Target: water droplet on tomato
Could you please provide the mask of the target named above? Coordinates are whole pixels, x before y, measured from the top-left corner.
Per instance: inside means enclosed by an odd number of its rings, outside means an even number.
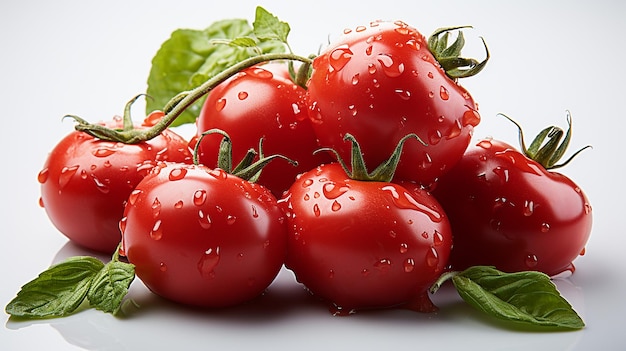
[[[155,219],[160,216],[161,210],[161,203],[158,198],[156,196],[151,206],[153,218],[155,218]]]
[[[198,262],[197,266],[198,270],[203,278],[209,279],[213,279],[215,276],[215,270],[220,260],[220,247],[207,249],[201,256]]]
[[[531,216],[534,212],[534,202],[531,200],[526,200],[523,207],[523,211],[522,211],[524,216]]]
[[[329,63],[331,67],[334,71],[339,71],[345,67],[345,66],[350,60],[353,55],[353,53],[347,45],[341,45],[333,50],[330,54],[329,59]]]
[[[361,25],[356,27],[356,32],[362,32],[366,30],[366,27]]]
[[[128,199],[128,203],[131,205],[135,205],[136,202],[138,198],[143,192],[142,190],[138,189],[134,189],[130,194]]]
[[[333,182],[328,182],[324,184],[322,188],[324,196],[328,199],[335,199],[346,193],[349,189],[345,184],[337,184]]]
[[[493,169],[493,171],[500,179],[502,183],[505,183],[509,181],[509,170],[500,166],[497,167]]]
[[[269,79],[273,78],[273,74],[271,71],[258,67],[257,67],[250,71],[246,71],[247,73],[248,74],[254,77],[264,79]]]
[[[216,101],[215,106],[216,111],[219,112],[223,110],[225,108],[226,104],[226,100],[225,98],[221,98]]]
[[[395,92],[402,100],[408,100],[411,98],[411,94],[409,90],[396,89]]]
[[[162,272],[166,272],[168,268],[166,264],[163,262],[162,261],[159,265],[159,270]]]
[[[402,35],[408,35],[410,32],[409,28],[404,26],[393,29],[396,30],[394,31]]]
[[[490,149],[492,146],[492,141],[489,139],[483,139],[477,143],[477,146],[482,148],[485,149]]]
[[[334,304],[332,304],[329,308],[330,313],[334,316],[348,316],[356,313],[356,310],[352,309],[346,309],[340,306],[338,306]]]
[[[242,91],[238,93],[238,96],[237,94],[239,100],[244,100],[248,97],[248,93],[244,91]]]
[[[474,110],[469,110],[465,112],[464,113],[462,117],[462,124],[465,126],[469,125],[473,126],[477,126],[480,122],[481,118],[478,112]]]
[[[207,198],[207,194],[205,190],[201,189],[196,191],[195,190],[193,197],[193,203],[197,206],[202,206],[205,202]]]
[[[439,143],[442,138],[442,135],[440,131],[438,130],[431,130],[429,134],[429,141],[431,145],[435,145]]]
[[[310,186],[315,182],[311,179],[307,179],[302,182],[302,188],[303,186],[305,188]]]
[[[541,231],[542,233],[546,233],[550,230],[550,226],[549,224],[544,222],[544,223],[541,224]]]
[[[161,220],[157,220],[154,224],[149,234],[150,236],[153,240],[159,240],[161,239],[163,234],[161,224],[162,224]]]
[[[61,188],[65,187],[69,182],[73,176],[77,171],[79,167],[78,165],[74,166],[68,167],[63,167],[59,176],[58,183],[60,187]]]
[[[450,128],[448,131],[447,135],[447,139],[451,139],[457,137],[461,134],[462,128],[462,127],[459,121],[457,120]]]
[[[92,151],[92,154],[97,157],[107,157],[115,153],[115,150],[110,148],[105,148],[101,147],[103,148],[96,148],[96,149]]]
[[[444,100],[444,101],[449,99],[449,93],[447,89],[443,86],[440,86],[440,90],[439,94],[442,100]]]
[[[198,222],[200,226],[204,229],[210,229],[212,223],[210,217],[201,210],[199,210],[198,213]]]
[[[401,254],[405,254],[408,250],[408,244],[404,243],[403,242],[400,246],[400,252]]]
[[[444,241],[444,237],[443,236],[439,231],[435,230],[434,232],[433,239],[433,243],[435,247],[441,246],[442,245]]]
[[[436,266],[439,262],[439,258],[438,253],[434,247],[431,247],[429,251],[427,252],[426,257],[426,262],[427,266],[432,267]]]
[[[433,73],[432,72],[428,72],[427,74],[428,78],[433,79],[434,77]]]
[[[431,167],[432,165],[432,160],[431,156],[427,153],[425,153],[424,157],[419,165],[422,170],[425,170]]]
[[[85,180],[86,179],[88,178],[88,174],[86,170],[82,169],[84,170],[81,170],[80,175],[81,179]]]
[[[380,189],[387,192],[391,195],[391,197],[393,202],[396,207],[403,209],[409,209],[416,210],[425,214],[434,222],[440,222],[443,218],[442,214],[435,210],[415,200],[409,193],[405,192],[401,195],[398,192],[395,186],[391,185],[387,185]]]
[[[379,54],[376,59],[379,61],[386,76],[393,78],[400,76],[404,71],[404,64],[398,61],[388,54]]]
[[[47,167],[39,172],[37,178],[38,182],[42,184],[46,182],[49,177],[49,170]]]
[[[319,217],[321,214],[321,212],[318,204],[314,204],[313,208],[313,212],[316,217]]]
[[[428,232],[424,231],[423,231],[421,235],[424,239],[428,239],[429,237],[429,236]]]
[[[352,78],[352,82],[351,80],[352,85],[357,85],[359,82],[360,78],[360,74],[358,73],[356,73]]]
[[[387,272],[391,267],[391,262],[389,259],[385,258],[383,259],[381,259],[374,263],[374,267],[383,273]]]
[[[174,205],[174,208],[179,209],[181,209],[183,207],[184,203],[182,200],[177,201]]]
[[[586,253],[586,249],[587,248],[583,247],[579,254],[580,256],[584,256]]]
[[[525,266],[531,269],[537,266],[538,262],[538,260],[537,256],[533,254],[530,254],[525,257]]]
[[[258,210],[257,209],[255,205],[251,205],[252,211],[252,217],[254,218],[258,218],[259,216]]]
[[[188,169],[182,168],[176,168],[172,170],[171,170],[169,174],[169,180],[172,181],[177,181],[182,179],[186,176],[187,170]]]
[[[232,215],[228,215],[226,219],[226,223],[229,225],[231,225],[235,223],[237,218],[236,216]]]
[[[421,45],[417,40],[413,39],[410,39],[404,44],[414,50],[418,51],[421,50]]]
[[[92,175],[92,179],[97,189],[104,194],[109,193],[110,189],[109,185],[110,181],[109,179],[105,179],[101,180],[93,174]]]
[[[341,205],[336,199],[332,204],[331,206],[331,210],[334,212],[336,212],[340,210],[342,206]]]
[[[121,234],[124,234],[125,231],[127,226],[127,217],[123,217],[119,222],[118,225]]]
[[[413,258],[408,258],[404,261],[403,265],[404,271],[405,273],[409,273],[413,271],[415,267],[415,263]]]
[[[584,206],[584,210],[585,214],[587,214],[591,213],[592,209],[591,205],[589,203],[585,203]]]
[[[44,206],[44,202],[42,197],[39,197],[38,201],[38,205],[42,208],[46,207]]]
[[[333,279],[335,275],[335,274],[334,270],[330,269],[328,274],[328,278],[331,279]]]

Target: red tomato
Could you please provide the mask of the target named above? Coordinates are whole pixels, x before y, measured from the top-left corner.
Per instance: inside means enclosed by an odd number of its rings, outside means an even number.
[[[38,178],[41,185],[41,197],[40,202],[55,227],[72,241],[89,249],[111,254],[116,248],[121,238],[118,225],[124,211],[124,203],[137,184],[159,160],[166,161],[191,162],[191,153],[185,140],[170,130],[166,130],[162,134],[151,140],[137,144],[126,144],[101,140],[79,131],[73,131],[59,142],[50,153]],[[105,125],[112,128],[122,128],[121,119],[115,119]]]
[[[233,151],[233,159],[242,159],[249,149],[258,149],[259,139],[263,138],[263,150],[265,154],[280,154],[298,162],[297,167],[285,162],[274,162],[266,166],[256,182],[268,188],[278,197],[291,185],[297,174],[307,171],[324,162],[331,161],[327,154],[312,155],[318,147],[314,133],[307,116],[304,100],[305,90],[285,78],[288,74],[286,65],[271,64],[267,66],[249,68],[240,72],[212,90],[208,96],[197,122],[198,135],[210,129],[216,128],[227,132],[232,139]],[[217,157],[221,136],[217,135],[209,135],[204,138],[199,148],[199,162],[210,167],[217,167]]]
[[[418,188],[410,191],[401,185],[383,182],[351,180],[340,165],[334,163],[320,166],[304,174],[293,184],[280,203],[286,213],[289,231],[286,267],[292,270],[299,282],[303,284],[314,294],[331,303],[331,312],[338,314],[347,314],[356,310],[400,306],[420,311],[431,311],[435,309],[426,292],[446,267],[452,243],[449,224],[446,216],[433,196]]]
[[[425,146],[415,141],[407,144],[394,179],[415,180],[428,187],[459,160],[469,144],[473,129],[480,121],[477,106],[467,91],[447,76],[429,50],[425,38],[415,29],[401,22],[373,22],[367,27],[363,26],[347,33],[314,60],[312,74],[308,86],[310,118],[321,146],[335,148],[344,159],[349,159],[350,146],[342,141],[346,132],[353,135],[360,141],[366,164],[379,164],[386,159],[400,139],[413,132],[429,145]]]
[[[210,169],[202,166],[168,163],[162,163],[139,183],[130,196],[120,226],[123,233],[123,251],[130,263],[135,265],[137,275],[151,291],[165,298],[184,304],[206,307],[224,307],[238,304],[260,295],[270,284],[278,273],[283,263],[286,249],[286,228],[283,214],[277,204],[276,198],[264,187],[244,180],[219,169]]]
[[[550,275],[555,275],[567,270],[573,271],[572,261],[582,253],[591,231],[592,222],[591,207],[582,189],[564,175],[546,170],[542,165],[528,158],[513,147],[501,141],[486,139],[478,142],[475,147],[470,148],[457,166],[444,176],[434,192],[435,197],[439,200],[449,217],[453,229],[454,245],[450,262],[456,271],[475,265],[492,265],[501,270],[509,272],[532,270],[540,271]]]

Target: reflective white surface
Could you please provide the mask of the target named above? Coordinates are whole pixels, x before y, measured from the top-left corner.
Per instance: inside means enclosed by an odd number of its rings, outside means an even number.
[[[565,109],[572,111],[574,132],[570,153],[588,143],[594,146],[562,170],[583,188],[593,205],[594,227],[585,255],[576,260],[576,274],[555,283],[588,325],[582,332],[534,333],[509,330],[478,315],[447,287],[432,298],[441,310],[435,314],[419,314],[407,311],[375,311],[344,317],[332,317],[323,305],[307,295],[288,271],[282,271],[265,296],[247,305],[220,311],[197,311],[175,305],[153,296],[138,280],[133,284],[130,295],[141,307],[126,306],[127,317],[119,319],[91,309],[66,318],[31,322],[14,322],[4,315],[4,327],[0,329],[0,350],[36,349],[47,350],[217,349],[222,350],[338,349],[387,350],[394,347],[452,349],[470,346],[484,350],[619,350],[626,346],[622,317],[626,314],[624,269],[626,265],[623,213],[623,134],[626,129],[623,113],[625,72],[621,61],[626,51],[620,43],[626,34],[625,3],[618,1],[572,2],[525,1],[513,4],[479,1],[418,2],[414,1],[317,1],[313,2],[231,1],[220,3],[205,1],[110,1],[97,3],[78,1],[25,1],[0,4],[0,102],[3,124],[1,140],[3,161],[0,185],[3,251],[0,257],[0,303],[4,306],[26,282],[57,260],[85,252],[71,244],[52,226],[38,204],[39,188],[36,177],[50,149],[73,127],[70,121],[60,121],[65,114],[76,114],[94,122],[121,113],[126,101],[144,90],[152,56],[171,31],[179,27],[204,28],[217,19],[237,17],[253,19],[255,5],[260,4],[292,25],[291,44],[298,54],[312,53],[342,30],[377,19],[402,19],[427,35],[439,26],[472,24],[476,30],[465,33],[468,41],[484,35],[493,57],[481,75],[461,81],[479,103],[483,122],[476,128],[475,137],[493,136],[517,145],[516,128],[495,114],[503,112],[523,123],[529,137],[547,125],[565,125]],[[476,44],[469,54],[480,57],[482,50]],[[143,113],[140,103],[134,110],[138,120]],[[180,131],[189,136],[190,127]]]

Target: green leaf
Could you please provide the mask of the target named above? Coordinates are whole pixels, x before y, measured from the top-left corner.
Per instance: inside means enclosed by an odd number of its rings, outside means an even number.
[[[170,38],[165,41],[152,59],[152,65],[147,82],[147,95],[152,97],[146,101],[146,114],[156,110],[162,110],[172,98],[181,93],[197,87],[218,73],[235,64],[260,53],[285,52],[285,45],[277,41],[268,41],[256,43],[253,48],[249,46],[250,42],[247,38],[254,38],[253,29],[247,21],[242,19],[220,20],[203,30],[185,29],[179,29],[173,32]],[[187,123],[194,123],[199,114],[206,96],[186,109],[170,126],[175,126]],[[235,45],[223,45],[224,42],[228,43],[234,40]]]
[[[254,34],[261,40],[277,40],[283,43],[287,44],[287,37],[290,31],[290,27],[288,23],[281,21],[275,16],[263,8],[259,6],[256,9],[255,21],[253,22]]]
[[[584,322],[573,309],[571,305],[562,297],[548,276],[539,272],[529,271],[513,273],[504,273],[491,267],[478,266],[467,269],[452,278],[454,284],[461,297],[469,304],[477,309],[497,318],[535,327],[545,327],[559,329],[580,329],[584,327]]]
[[[41,273],[38,277],[24,285],[13,300],[6,306],[5,311],[12,316],[27,318],[46,318],[66,316],[75,311],[83,301],[89,290],[93,279],[104,265],[100,260],[92,257],[81,256],[73,257],[53,266]]]
[[[120,310],[123,298],[127,295],[129,287],[135,277],[135,266],[131,264],[117,261],[111,261],[105,265],[95,277],[88,292],[87,297],[92,307],[105,312],[115,314]]]

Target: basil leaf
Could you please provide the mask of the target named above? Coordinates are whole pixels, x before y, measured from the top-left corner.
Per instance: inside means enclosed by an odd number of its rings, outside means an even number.
[[[75,311],[83,301],[89,290],[92,281],[104,265],[100,260],[92,257],[81,256],[70,258],[45,270],[38,277],[24,285],[13,300],[6,306],[5,311],[12,316],[28,318],[45,318],[66,316]]]
[[[197,87],[218,73],[231,66],[250,57],[263,53],[285,52],[285,44],[277,41],[261,41],[252,46],[250,39],[254,38],[253,29],[247,21],[242,19],[220,20],[203,30],[181,29],[174,31],[169,39],[165,41],[152,59],[152,65],[148,79],[147,95],[152,97],[146,101],[146,113],[156,110],[162,110],[174,96]],[[194,123],[200,112],[205,96],[186,109],[170,126],[176,126],[187,123]],[[235,40],[234,45],[226,45],[222,43]]]
[[[256,9],[255,21],[253,22],[254,34],[261,40],[277,40],[284,43],[287,43],[287,37],[290,31],[290,27],[288,23],[280,21],[277,17],[273,15],[263,8],[259,6]]]
[[[536,327],[547,327],[559,329],[580,329],[584,327],[584,322],[573,309],[571,305],[562,297],[548,276],[540,272],[528,271],[513,273],[504,273],[491,267],[477,266],[468,269],[451,278],[460,296],[469,304],[477,309],[497,318]]]
[[[123,299],[128,292],[129,287],[135,277],[135,266],[131,264],[117,261],[111,261],[104,266],[94,278],[88,293],[87,297],[92,307],[105,312],[115,314],[120,310]]]

